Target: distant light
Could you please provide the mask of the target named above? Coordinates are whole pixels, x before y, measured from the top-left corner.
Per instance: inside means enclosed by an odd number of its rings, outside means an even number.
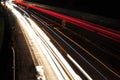
[[[14,0],[17,2],[22,2],[24,0]]]

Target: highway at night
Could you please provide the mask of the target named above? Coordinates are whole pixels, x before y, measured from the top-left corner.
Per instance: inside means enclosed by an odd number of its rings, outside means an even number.
[[[119,73],[120,67],[119,63],[120,61],[120,32],[117,30],[110,28],[109,28],[96,24],[86,21],[75,18],[62,13],[62,11],[58,13],[50,9],[46,9],[39,7],[42,5],[32,3],[24,2],[22,2],[18,0],[19,1],[7,1],[4,3],[0,2],[6,10],[11,13],[14,20],[14,26],[11,26],[15,29],[13,33],[12,31],[13,42],[14,44],[12,48],[14,52],[16,55],[15,72],[13,74],[14,80],[119,80],[120,78],[120,71]]]

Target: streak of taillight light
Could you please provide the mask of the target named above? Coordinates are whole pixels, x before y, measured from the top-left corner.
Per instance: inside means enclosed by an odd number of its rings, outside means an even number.
[[[22,2],[19,2],[19,4],[20,4],[27,7],[37,10],[44,13],[52,16],[62,20],[66,20],[66,22],[68,22],[83,28],[87,30],[91,31],[103,36],[113,40],[117,42],[120,42],[120,36],[119,32],[108,28],[101,28],[103,27],[89,22],[78,19],[65,15],[55,12],[53,12],[53,11],[38,7]],[[112,32],[113,31],[115,32]]]

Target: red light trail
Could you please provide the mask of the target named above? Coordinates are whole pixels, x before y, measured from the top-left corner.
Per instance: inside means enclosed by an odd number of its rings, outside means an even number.
[[[22,2],[22,0],[16,0],[18,3],[24,6],[37,10],[46,14],[50,15],[59,19],[64,20],[67,22],[71,23],[78,26],[90,31],[94,32],[108,38],[113,40],[117,42],[120,42],[120,32],[118,31],[107,28],[105,28],[102,26],[95,24],[85,21],[75,18],[65,15],[58,13],[53,11],[38,7],[32,5]]]

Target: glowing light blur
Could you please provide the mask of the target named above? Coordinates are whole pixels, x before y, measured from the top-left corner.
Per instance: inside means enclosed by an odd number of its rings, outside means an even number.
[[[4,7],[4,2],[2,1],[1,2],[1,3]]]

